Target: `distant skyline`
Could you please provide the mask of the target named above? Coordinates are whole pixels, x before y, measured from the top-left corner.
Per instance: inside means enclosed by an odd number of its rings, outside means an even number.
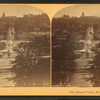
[[[83,14],[81,13],[84,12],[85,16],[96,16],[100,17],[100,4],[79,4],[81,5],[76,5],[64,8],[57,12],[54,16],[55,17],[62,17],[64,15],[68,15],[72,17],[79,17]]]
[[[0,18],[2,16],[3,12],[4,12],[6,16],[14,16],[21,17],[25,14],[31,14],[36,15],[44,13],[46,12],[44,12],[40,9],[35,7],[23,5],[0,5]]]

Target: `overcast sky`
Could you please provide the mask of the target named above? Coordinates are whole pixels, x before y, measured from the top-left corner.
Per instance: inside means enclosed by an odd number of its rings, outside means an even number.
[[[15,16],[22,17],[24,13],[25,14],[34,14],[35,15],[39,14],[44,13],[43,11],[37,8],[29,6],[21,5],[0,5],[0,18],[3,12],[5,12],[6,16]]]
[[[64,15],[64,14],[67,15],[80,17],[82,13],[82,10],[85,14],[85,16],[99,16],[100,18],[100,4],[79,4],[81,5],[77,5],[64,8],[57,12],[54,17],[60,17]]]

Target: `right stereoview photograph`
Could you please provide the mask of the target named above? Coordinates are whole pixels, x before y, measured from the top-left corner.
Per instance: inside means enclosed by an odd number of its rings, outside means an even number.
[[[76,5],[64,8],[57,12],[54,16],[52,20],[52,86],[55,87],[100,87],[100,4],[79,4],[81,5]]]

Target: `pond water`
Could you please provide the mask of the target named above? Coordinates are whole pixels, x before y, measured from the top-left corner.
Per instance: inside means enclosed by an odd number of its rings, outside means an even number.
[[[14,77],[14,73],[10,73],[12,72],[8,69],[11,68],[13,68],[11,67],[13,66],[10,62],[15,59],[13,58],[17,55],[13,54],[12,55],[9,59],[7,54],[6,53],[5,56],[4,54],[2,58],[0,58],[0,87],[14,87],[15,85],[16,84],[12,82],[14,81],[9,81],[9,77],[10,78]],[[42,70],[39,74],[40,77],[43,83],[41,84],[42,83],[38,84],[38,85],[34,84],[34,86],[39,86],[37,85],[41,86],[42,86],[46,87],[50,85],[50,63],[49,65],[50,61],[49,63],[50,59],[49,57],[44,57],[40,59],[42,60],[39,61],[39,66],[41,66]],[[31,80],[31,77],[30,78]]]
[[[9,60],[7,54],[5,54],[5,56],[4,54],[2,58],[0,58],[0,87],[10,87],[8,86],[12,87],[16,85],[12,82],[14,81],[9,81],[9,78],[13,77],[13,75],[10,71],[9,68],[13,67],[12,66],[10,63],[10,60],[13,58],[9,58]]]
[[[16,85],[12,82],[14,81],[9,81],[9,78],[13,77],[13,73],[12,75],[11,72],[8,70],[1,70],[0,75],[0,87],[14,87]]]

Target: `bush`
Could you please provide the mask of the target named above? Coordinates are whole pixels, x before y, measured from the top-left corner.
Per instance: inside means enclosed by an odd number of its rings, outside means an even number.
[[[53,72],[52,79],[53,85],[59,85],[61,82],[63,85],[64,87],[66,83],[67,85],[70,77],[70,72],[74,71],[76,65],[75,58],[76,60],[76,55],[74,53],[75,48],[76,50],[75,45],[76,41],[74,39],[71,35],[69,35],[66,37],[66,41],[63,41],[61,45],[58,47],[54,47],[53,50],[52,54],[53,64],[53,70],[52,68]],[[73,44],[74,42],[74,46]]]
[[[93,53],[94,51],[95,55],[93,59],[94,60],[89,63],[92,64],[89,70],[90,70],[90,71],[92,75],[93,76],[89,79],[93,85],[93,87],[100,87],[100,42],[98,45],[97,44],[95,48],[93,48]]]
[[[39,82],[40,84],[38,77],[40,75],[39,72],[41,66],[38,66],[38,62],[40,59],[40,57],[45,55],[46,54],[45,47],[48,47],[46,46],[50,44],[46,41],[45,40],[42,36],[42,38],[38,37],[35,38],[32,40],[33,41],[21,43],[14,49],[17,54],[16,59],[15,57],[15,61],[11,62],[14,64],[12,68],[11,67],[11,71],[16,75],[10,80],[13,80],[16,84],[16,86],[25,86],[29,87],[32,86],[36,86]],[[42,81],[41,84],[42,86]]]
[[[6,47],[6,46],[5,42],[0,42],[0,50],[4,50]]]

